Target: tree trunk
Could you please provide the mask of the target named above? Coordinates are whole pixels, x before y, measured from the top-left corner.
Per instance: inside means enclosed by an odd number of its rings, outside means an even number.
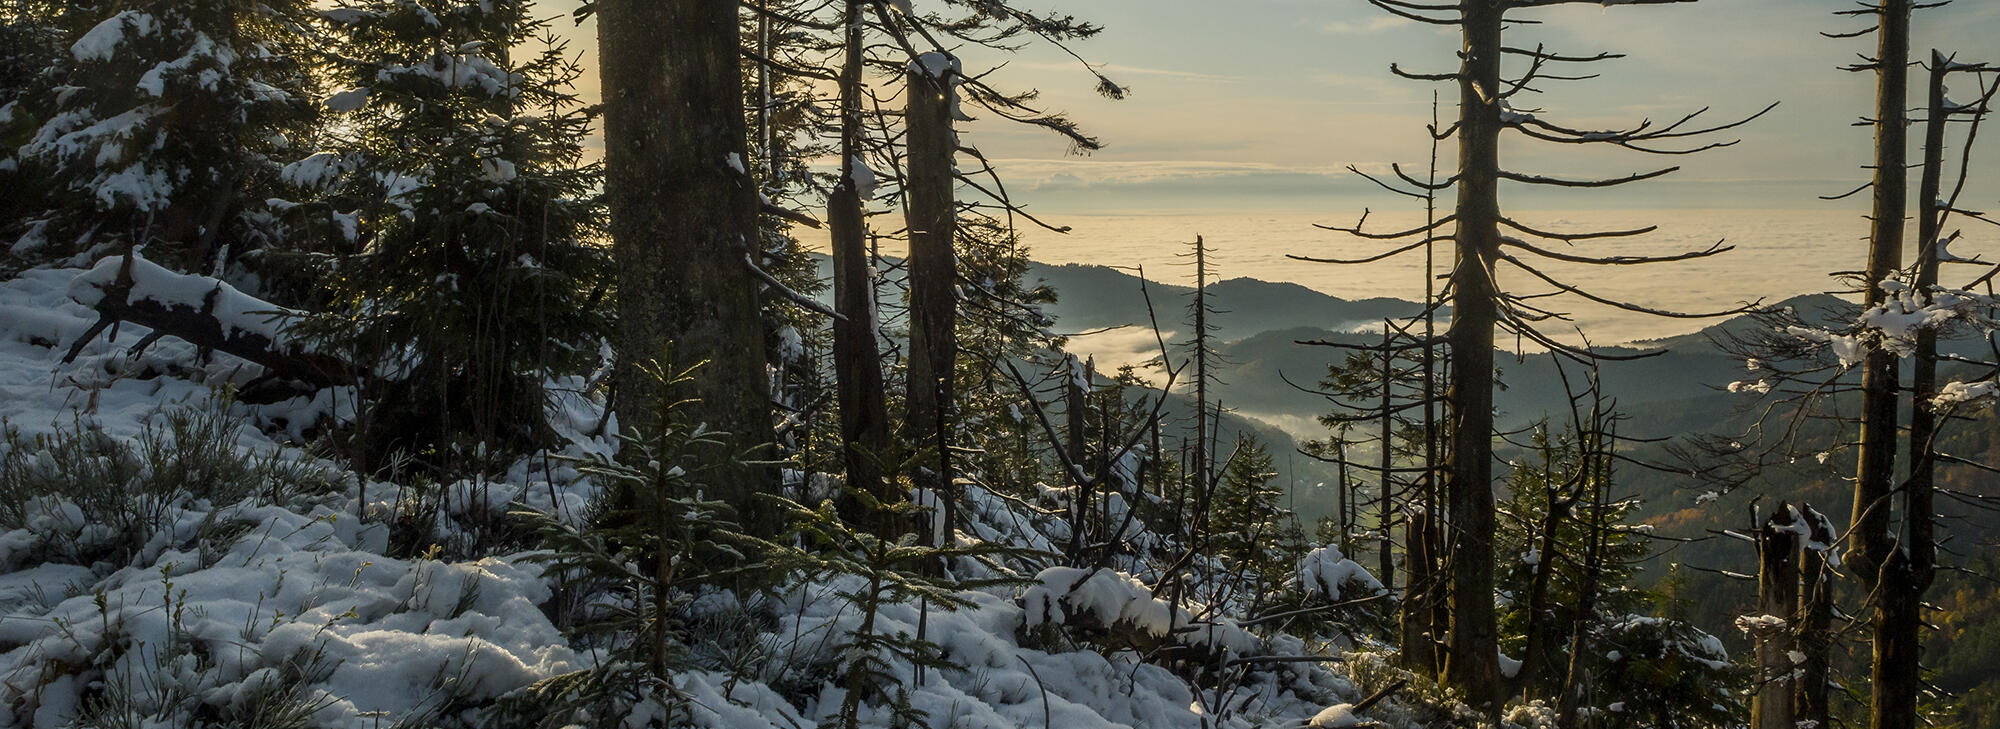
[[[1430,570],[1431,558],[1428,531],[1430,516],[1428,510],[1419,509],[1412,512],[1406,520],[1405,539],[1406,543],[1403,598],[1399,613],[1401,664],[1407,669],[1429,677],[1435,677],[1435,640],[1430,623],[1430,583],[1435,579]]]
[[[1520,671],[1514,679],[1525,699],[1540,698],[1552,629],[1556,627],[1552,624],[1549,603],[1554,572],[1551,564],[1558,546],[1557,539],[1563,505],[1560,488],[1551,482],[1553,474],[1544,473],[1545,510],[1535,548],[1538,555],[1527,598],[1528,620]],[[1579,441],[1579,448],[1588,449],[1589,441]]]
[[[1832,582],[1824,552],[1818,549],[1801,550],[1800,571],[1801,592],[1799,598],[1797,648],[1807,659],[1799,666],[1802,672],[1797,687],[1796,718],[1800,723],[1813,722],[1812,726],[1804,729],[1830,729],[1830,674],[1832,599]],[[1814,541],[1826,544],[1832,543],[1832,534],[1815,534]],[[1810,516],[1816,513],[1809,505],[1801,505],[1802,512]]]
[[[1065,389],[1066,447],[1069,454],[1069,463],[1074,466],[1066,475],[1066,479],[1073,487],[1070,523],[1071,530],[1069,552],[1072,563],[1081,566],[1089,563],[1083,553],[1088,540],[1091,501],[1090,484],[1079,471],[1086,464],[1087,420],[1087,389],[1094,376],[1093,368],[1072,356],[1068,360],[1068,370]]]
[[[907,263],[909,287],[910,335],[905,433],[911,443],[928,443],[934,452],[931,470],[917,469],[916,485],[935,491],[946,514],[946,535],[950,535],[952,497],[949,463],[949,421],[957,346],[955,330],[957,322],[953,159],[957,145],[952,126],[953,62],[933,52],[912,65],[907,75],[906,133],[908,146],[907,221],[910,248]]]
[[[660,429],[663,401],[689,398],[689,419],[730,433],[737,448],[769,442],[772,425],[758,282],[750,268],[756,254],[758,194],[744,167],[747,151],[736,3],[722,0],[604,0],[597,5],[604,104],[606,196],[617,276],[619,329],[615,408],[627,433]],[[709,495],[734,506],[751,530],[770,531],[768,520],[753,519],[752,495],[768,486],[768,469],[738,465],[720,469],[708,480]],[[700,363],[687,389],[663,394],[661,382],[641,369],[655,362],[682,369]]]
[[[1791,529],[1795,522],[1794,513],[1781,501],[1777,510],[1759,529],[1757,542],[1760,566],[1758,580],[1758,608],[1760,615],[1779,618],[1781,623],[1755,625],[1751,631],[1755,639],[1758,673],[1755,679],[1756,696],[1752,716],[1751,729],[1795,729],[1795,701],[1793,672],[1797,665],[1791,658],[1797,616],[1799,571],[1794,563],[1799,551],[1798,535]]]
[[[1594,457],[1586,454],[1582,467],[1587,468],[1585,487],[1589,489],[1591,507],[1585,522],[1589,529],[1589,540],[1585,547],[1578,607],[1570,625],[1569,660],[1561,688],[1556,698],[1557,725],[1562,729],[1574,729],[1581,725],[1582,715],[1580,708],[1586,696],[1588,663],[1592,650],[1588,644],[1590,623],[1594,620],[1603,572],[1604,554],[1611,526],[1603,520],[1610,477],[1609,463],[1613,450],[1608,446],[1604,453]],[[1606,437],[1609,442],[1615,444],[1615,432]]]
[[[1865,307],[1879,304],[1885,296],[1879,284],[1900,268],[1907,203],[1907,86],[1911,0],[1882,0],[1879,6],[1872,225],[1864,297]],[[1857,474],[1849,533],[1852,544],[1845,559],[1867,594],[1873,594],[1878,574],[1894,543],[1889,530],[1897,433],[1898,371],[1896,354],[1872,347],[1863,362],[1862,385],[1863,394]]]
[[[1391,348],[1393,328],[1388,320],[1384,320],[1382,356],[1380,411],[1379,498],[1378,506],[1379,554],[1378,579],[1386,586],[1394,586],[1394,540],[1392,528],[1394,518],[1393,501],[1394,497],[1392,472],[1393,430],[1392,404],[1394,369],[1394,355]]]
[[[1493,415],[1493,343],[1498,304],[1492,274],[1498,247],[1498,143],[1502,127],[1497,99],[1500,89],[1503,7],[1488,0],[1462,0],[1463,61],[1460,70],[1459,182],[1457,190],[1452,322],[1447,332],[1451,359],[1446,492],[1450,575],[1450,633],[1445,669],[1447,686],[1458,690],[1490,719],[1498,716],[1501,681],[1497,658],[1497,630],[1494,606],[1494,500],[1491,474]]]
[[[861,82],[863,46],[861,0],[848,0],[846,7],[846,55],[840,79],[841,127],[841,178],[829,195],[828,225],[831,236],[835,306],[841,317],[834,322],[834,365],[847,486],[886,502],[900,501],[883,480],[880,460],[889,456],[889,422],[885,398],[885,382],[876,338],[878,322],[873,269],[868,249],[864,211],[860,188],[862,177],[874,177],[862,164],[862,133]],[[858,507],[849,502],[845,514],[865,524],[876,524],[877,533],[886,536],[900,531],[897,525],[879,524],[879,515],[858,514]]]
[[[1933,531],[1934,443],[1939,424],[1929,402],[1936,395],[1937,337],[1935,327],[1920,328],[1912,357],[1911,408],[1908,449],[1908,478],[1903,489],[1903,533],[1899,549],[1888,556],[1879,572],[1878,604],[1874,619],[1871,728],[1878,729],[1914,729],[1918,724],[1918,702],[1922,686],[1920,659],[1923,597],[1932,583],[1935,548]],[[1914,285],[1921,300],[1927,302],[1938,278],[1937,240],[1940,234],[1940,197],[1947,111],[1945,96],[1945,65],[1935,52],[1928,85],[1926,135],[1919,194],[1918,262]]]

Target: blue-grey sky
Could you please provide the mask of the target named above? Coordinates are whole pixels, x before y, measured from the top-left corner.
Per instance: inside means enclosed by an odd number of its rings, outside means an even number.
[[[1395,161],[1421,170],[1428,157],[1427,123],[1434,89],[1443,94],[1447,119],[1454,113],[1452,88],[1394,78],[1387,70],[1391,61],[1415,71],[1450,71],[1459,42],[1451,30],[1396,19],[1359,0],[1041,0],[1041,6],[1095,21],[1107,30],[1073,49],[1132,91],[1127,100],[1111,101],[1094,94],[1094,79],[1060,51],[1034,44],[1012,58],[967,52],[969,73],[1007,63],[988,80],[1005,89],[1037,88],[1048,108],[1066,112],[1107,143],[1106,150],[1078,158],[1054,135],[983,115],[963,128],[964,138],[995,159],[1022,200],[1049,213],[1267,210],[1340,210],[1400,203],[1343,170],[1349,164],[1376,171]],[[1546,209],[1613,207],[1824,209],[1815,196],[1845,191],[1864,181],[1871,131],[1852,124],[1872,107],[1873,76],[1837,70],[1872,48],[1872,38],[1828,39],[1818,33],[1858,29],[1863,23],[1831,13],[1854,4],[1824,0],[1705,0],[1666,6],[1565,6],[1515,15],[1545,22],[1509,30],[1508,44],[1578,54],[1613,51],[1628,57],[1589,66],[1603,77],[1583,82],[1546,82],[1544,94],[1523,96],[1514,104],[1569,126],[1623,126],[1644,118],[1663,121],[1708,105],[1718,123],[1782,101],[1772,114],[1727,134],[1742,144],[1689,157],[1664,158],[1614,150],[1574,151],[1511,135],[1503,144],[1503,164],[1518,171],[1551,174],[1621,173],[1679,164],[1684,171],[1666,179],[1607,191],[1514,192],[1509,204]],[[1918,13],[1914,44],[1921,58],[1931,48],[1962,52],[1967,59],[2000,61],[2000,1],[1961,0],[1952,6]],[[2000,207],[2000,180],[1989,174],[1967,202],[1977,207]],[[561,24],[587,51],[595,28]],[[917,10],[953,12],[939,0],[913,0]],[[1954,85],[1952,96],[1969,99],[1976,89],[1969,78]],[[1979,157],[1983,167],[2000,160],[2000,141]],[[575,0],[558,0],[545,7],[566,12]],[[1456,151],[1448,141],[1441,152],[1447,164]]]
[[[1066,56],[1039,50],[1026,53],[997,75],[1015,84],[1037,86],[1050,106],[1065,110],[1107,141],[1108,148],[1088,158],[1069,157],[1049,135],[985,121],[973,125],[970,139],[1001,159],[1031,202],[1058,211],[1348,207],[1349,194],[1369,195],[1369,186],[1342,169],[1350,164],[1376,170],[1395,160],[1422,168],[1429,154],[1425,134],[1433,88],[1442,91],[1450,118],[1454,89],[1395,78],[1386,70],[1391,61],[1415,71],[1446,71],[1455,65],[1456,36],[1447,29],[1396,19],[1359,0],[1083,0],[1058,7],[1104,24],[1105,34],[1076,48],[1133,91],[1123,102],[1101,99]],[[1564,124],[1618,126],[1649,117],[1659,122],[1708,105],[1716,122],[1753,112],[1772,101],[1783,102],[1769,115],[1730,134],[1742,144],[1690,157],[1662,158],[1610,149],[1580,154],[1510,134],[1502,158],[1509,168],[1550,174],[1623,172],[1679,164],[1685,171],[1664,180],[1613,191],[1562,191],[1514,202],[1535,207],[1820,207],[1815,195],[1846,191],[1864,179],[1871,131],[1851,124],[1872,106],[1873,76],[1836,70],[1872,48],[1872,39],[1827,39],[1818,32],[1856,29],[1862,24],[1830,13],[1853,4],[1813,0],[1705,0],[1670,6],[1570,6],[1516,15],[1546,22],[1509,30],[1509,44],[1571,53],[1622,52],[1625,59],[1588,65],[1604,76],[1585,82],[1547,82],[1544,94],[1517,97],[1516,106],[1545,108],[1545,117]],[[1963,0],[1951,7],[1919,13],[1915,47],[1993,54],[2000,25],[2000,2]],[[1987,184],[1973,204],[1991,207],[1998,185]],[[1976,89],[1970,79],[1954,83],[1953,96],[1970,98]],[[1982,160],[2000,160],[1990,144]]]

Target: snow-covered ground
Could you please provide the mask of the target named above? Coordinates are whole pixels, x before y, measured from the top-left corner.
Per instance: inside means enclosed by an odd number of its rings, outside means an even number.
[[[541,717],[515,700],[575,672],[602,667],[602,653],[562,629],[560,585],[528,552],[468,549],[464,536],[511,506],[574,516],[596,487],[573,467],[520,464],[505,478],[438,488],[434,523],[416,525],[421,541],[450,547],[398,556],[390,545],[413,486],[368,482],[297,445],[317,419],[347,413],[342,391],[265,407],[230,403],[217,392],[255,377],[258,367],[221,353],[204,362],[192,346],[168,337],[133,355],[146,331],[126,323],[114,342],[99,334],[67,365],[59,360],[97,318],[71,295],[80,270],[33,270],[0,284],[0,419],[12,434],[0,451],[18,477],[67,473],[57,438],[95,431],[129,447],[170,437],[172,414],[222,411],[245,426],[225,430],[246,462],[266,462],[270,486],[229,493],[137,475],[127,484],[146,519],[126,524],[146,534],[118,534],[99,517],[106,499],[63,491],[16,507],[0,525],[0,726],[192,726],[240,721],[259,726],[341,727],[518,725],[764,727],[790,729],[833,721],[846,695],[834,673],[860,617],[851,600],[855,577],[824,578],[744,597],[721,591],[687,602],[682,620],[748,625],[760,658],[748,666],[698,665],[671,672],[670,685],[635,687],[661,702],[633,704],[620,717]],[[905,698],[934,727],[1152,727],[1347,726],[1357,719],[1342,706],[1401,676],[1379,657],[1336,641],[1254,632],[1221,615],[1200,619],[1155,597],[1126,572],[1054,567],[1021,584],[962,593],[971,606],[951,613],[915,603],[883,605],[873,630],[926,636],[955,668],[923,671],[892,659]],[[1225,662],[1260,655],[1326,655],[1325,660],[1250,663],[1193,681],[1193,668],[1070,633],[1065,618],[1090,614],[1093,629],[1129,629]],[[1326,599],[1367,593],[1381,586],[1338,553],[1315,553],[1302,576]],[[1048,534],[1020,535],[1019,519],[999,500],[974,492],[962,538],[1009,538],[1043,547]],[[1390,700],[1361,717],[1408,727],[1421,712]],[[861,709],[860,726],[890,726],[895,719],[885,701]],[[605,441],[576,440],[567,455],[607,452]],[[566,402],[573,423],[595,419],[590,403]]]

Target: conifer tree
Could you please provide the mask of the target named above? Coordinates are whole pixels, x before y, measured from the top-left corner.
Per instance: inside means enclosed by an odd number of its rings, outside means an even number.
[[[299,0],[260,2],[52,2],[23,0],[16,11],[37,20],[20,31],[56,47],[47,64],[10,104],[0,127],[10,129],[11,164],[32,204],[14,203],[26,217],[6,221],[12,252],[45,260],[94,255],[126,246],[157,242],[149,257],[187,271],[210,272],[248,252],[272,245],[277,237],[268,203],[280,164],[292,156],[291,143],[308,131],[313,86],[305,65],[310,56],[309,3]]]
[[[318,276],[322,314],[301,329],[391,377],[370,392],[358,453],[402,449],[444,466],[460,454],[517,452],[548,441],[552,434],[542,417],[547,379],[588,374],[609,329],[600,307],[608,272],[599,242],[598,168],[583,162],[580,144],[591,124],[570,86],[580,73],[567,49],[551,40],[529,1],[502,0],[486,2],[359,0],[325,13],[341,44],[330,74],[343,87],[324,102],[339,118],[323,150],[285,168],[285,178],[316,197],[309,212],[325,216],[315,252],[327,254]]]
[[[1288,520],[1280,504],[1283,492],[1271,484],[1276,472],[1267,446],[1252,434],[1239,434],[1232,460],[1224,465],[1216,487],[1213,551],[1229,568],[1246,572],[1265,585],[1277,584],[1296,566],[1282,557],[1281,537]]]

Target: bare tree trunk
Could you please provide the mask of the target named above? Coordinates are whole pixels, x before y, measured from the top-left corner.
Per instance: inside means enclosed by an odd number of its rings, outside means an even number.
[[[1792,677],[1796,664],[1791,658],[1797,616],[1799,571],[1794,562],[1799,552],[1799,537],[1792,529],[1795,521],[1793,512],[1781,501],[1777,510],[1758,530],[1759,573],[1758,609],[1761,617],[1775,617],[1783,622],[1759,623],[1751,628],[1755,639],[1758,670],[1755,686],[1756,693],[1751,725],[1752,729],[1795,729],[1795,683]]]
[[[1882,0],[1878,7],[1877,83],[1872,221],[1864,297],[1865,306],[1878,305],[1885,296],[1879,284],[1901,267],[1904,228],[1907,211],[1907,86],[1911,0]],[[1873,593],[1881,567],[1892,547],[1890,496],[1893,488],[1897,437],[1898,366],[1895,353],[1872,347],[1864,360],[1862,378],[1863,398],[1856,483],[1849,534],[1852,544],[1845,559],[1867,594]]]
[[[1087,389],[1094,376],[1093,369],[1071,355],[1068,361],[1069,370],[1065,386],[1066,448],[1069,453],[1068,463],[1076,467],[1066,474],[1066,480],[1073,485],[1069,555],[1073,564],[1082,565],[1088,563],[1083,553],[1088,540],[1091,496],[1090,489],[1091,485],[1082,473],[1076,471],[1086,463],[1087,421]]]
[[[1908,478],[1903,487],[1903,533],[1899,546],[1881,565],[1874,624],[1871,726],[1875,729],[1913,729],[1919,724],[1919,696],[1922,686],[1920,658],[1922,638],[1924,596],[1933,581],[1934,555],[1935,436],[1939,427],[1930,400],[1936,395],[1937,337],[1935,327],[1920,328],[1912,357],[1911,410],[1908,449]],[[1934,52],[1928,87],[1926,136],[1919,196],[1918,264],[1914,284],[1922,300],[1928,301],[1939,276],[1936,244],[1940,234],[1940,197],[1946,118],[1945,82],[1946,66]]]
[[[911,443],[928,442],[935,453],[933,470],[917,469],[916,484],[939,494],[948,537],[955,517],[949,449],[949,422],[957,347],[956,260],[955,256],[956,212],[954,200],[953,160],[958,142],[952,128],[952,63],[939,54],[926,54],[907,74],[906,138],[908,145],[907,210],[910,250],[907,262],[910,303],[910,351],[907,372],[907,411],[904,430]]]
[[[1380,462],[1380,480],[1376,485],[1380,501],[1376,501],[1376,528],[1383,535],[1376,543],[1380,549],[1380,560],[1376,572],[1383,585],[1396,585],[1396,535],[1390,526],[1396,519],[1396,482],[1390,473],[1392,446],[1396,441],[1396,422],[1390,409],[1390,402],[1396,381],[1396,353],[1389,349],[1394,329],[1385,317],[1382,324],[1382,436],[1378,442],[1382,451]]]
[[[1197,397],[1195,467],[1195,509],[1192,522],[1191,545],[1197,553],[1207,554],[1209,512],[1213,489],[1211,433],[1208,420],[1209,390],[1208,356],[1209,333],[1207,322],[1206,282],[1207,278],[1206,249],[1203,238],[1198,235],[1194,245],[1197,285],[1194,292],[1195,382]]]
[[[886,501],[900,500],[884,481],[879,460],[888,456],[889,424],[884,393],[885,387],[876,336],[878,321],[873,279],[874,271],[868,249],[863,202],[859,188],[863,177],[872,178],[874,174],[863,167],[861,89],[863,39],[862,0],[846,1],[846,55],[840,78],[842,177],[829,195],[828,225],[831,232],[835,307],[842,317],[834,322],[834,364],[847,485]],[[865,524],[878,520],[855,512],[850,504],[847,514]],[[877,531],[885,536],[899,530],[896,525],[880,524]]]
[[[1579,709],[1585,697],[1587,664],[1591,651],[1588,645],[1590,624],[1594,620],[1603,572],[1604,554],[1611,526],[1603,521],[1610,478],[1609,465],[1616,436],[1613,432],[1606,437],[1607,446],[1602,454],[1585,456],[1582,467],[1588,469],[1584,486],[1589,490],[1591,507],[1587,519],[1581,518],[1590,530],[1582,567],[1582,583],[1579,589],[1579,605],[1570,625],[1569,661],[1562,686],[1556,698],[1557,724],[1561,729],[1574,729],[1581,725],[1582,714]]]
[[[1832,582],[1824,552],[1817,549],[1801,550],[1799,573],[1801,588],[1798,610],[1797,648],[1806,658],[1800,665],[1801,673],[1797,688],[1796,709],[1798,722],[1813,722],[1807,729],[1830,729],[1830,669],[1832,601]],[[1815,535],[1814,541],[1825,543],[1832,542],[1832,534]],[[1810,517],[1815,513],[1809,505],[1802,505],[1802,511]]]
[[[1392,528],[1394,518],[1392,465],[1393,423],[1391,404],[1394,373],[1394,354],[1391,348],[1393,328],[1388,320],[1384,320],[1382,356],[1380,415],[1380,436],[1378,526],[1380,532],[1378,577],[1384,585],[1394,586],[1394,538]]]
[[[687,391],[674,393],[674,398],[693,398],[692,419],[729,432],[740,447],[769,441],[772,425],[758,282],[750,267],[756,254],[758,194],[744,167],[747,151],[736,3],[722,0],[604,0],[597,4],[606,147],[606,195],[619,290],[619,338],[615,408],[629,432],[659,429],[661,383],[640,369],[657,360],[684,367],[704,361]],[[768,487],[767,469],[736,465],[713,474],[709,494],[749,513],[753,494]],[[767,532],[768,522],[743,514],[746,528]]]
[[[1488,0],[1463,0],[1460,5],[1464,57],[1457,77],[1460,91],[1459,164],[1455,238],[1456,258],[1451,276],[1453,319],[1447,333],[1452,361],[1448,431],[1452,440],[1447,454],[1447,530],[1450,535],[1450,633],[1445,669],[1447,685],[1458,690],[1489,718],[1498,717],[1501,681],[1497,658],[1497,628],[1494,607],[1494,501],[1492,479],[1493,340],[1497,314],[1497,292],[1491,276],[1499,242],[1498,223],[1499,135],[1502,129],[1499,100],[1504,7]]]
[[[1551,634],[1555,626],[1550,623],[1549,603],[1553,574],[1552,566],[1562,514],[1561,488],[1551,482],[1554,477],[1552,472],[1545,470],[1543,485],[1545,496],[1545,510],[1535,548],[1538,555],[1527,598],[1528,622],[1520,672],[1515,678],[1523,697],[1529,699],[1540,698]],[[1580,439],[1577,447],[1585,452],[1584,463],[1588,463],[1591,440]]]

